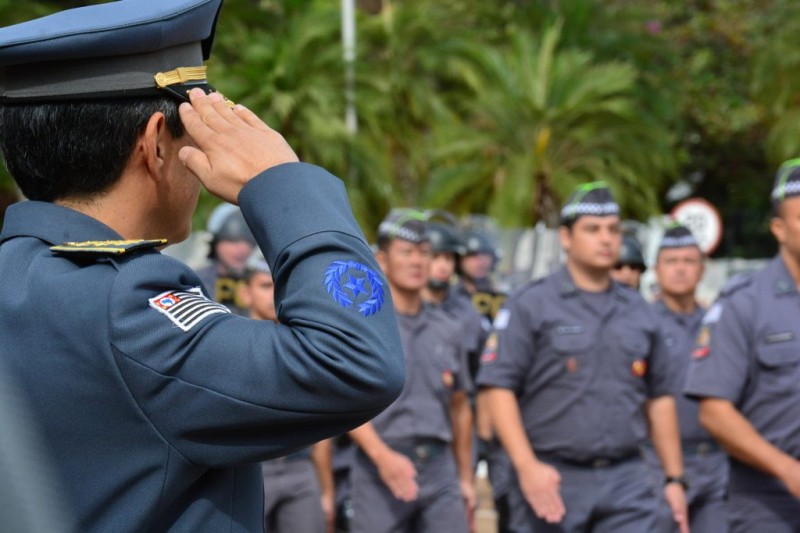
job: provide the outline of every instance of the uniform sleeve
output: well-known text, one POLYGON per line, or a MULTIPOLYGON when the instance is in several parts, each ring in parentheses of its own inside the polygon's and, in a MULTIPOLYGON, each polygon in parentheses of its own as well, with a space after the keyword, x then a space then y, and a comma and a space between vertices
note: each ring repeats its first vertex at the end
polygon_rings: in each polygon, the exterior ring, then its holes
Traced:
POLYGON ((698 338, 695 343, 684 389, 684 394, 694 397, 715 397, 728 400, 735 404, 740 400, 741 394, 745 387, 750 369, 750 348, 747 338, 751 327, 742 317, 739 303, 734 300, 719 300, 706 314, 698 338))
POLYGON ((652 322, 657 325, 653 333, 652 339, 650 371, 647 373, 648 393, 651 398, 674 394, 674 378, 676 370, 675 363, 672 358, 665 340, 663 328, 659 327, 656 317, 651 311, 652 322))
POLYGON ((238 317, 195 302, 208 313, 195 323, 157 307, 162 294, 186 294, 200 282, 189 268, 166 256, 150 254, 137 257, 122 266, 111 294, 110 336, 113 354, 134 401, 166 441, 191 462, 212 467, 259 461, 346 431, 376 416, 400 394, 404 378, 402 349, 388 287, 352 215, 342 183, 321 169, 303 163, 278 166, 251 180, 239 196, 240 206, 273 271, 276 286, 275 299, 281 325, 238 317))
POLYGON ((455 385, 456 390, 462 390, 469 394, 474 393, 474 383, 470 371, 470 347, 475 343, 471 338, 456 336, 454 340, 458 346, 458 351, 459 369, 457 379, 455 385))
POLYGON ((522 391, 523 385, 530 362, 535 355, 535 351, 533 331, 533 321, 528 315, 527 309, 520 304, 520 298, 513 298, 506 301, 504 306, 498 313, 494 323, 492 332, 487 340, 481 360, 481 365, 476 381, 479 386, 486 386, 506 388, 518 393, 522 391))

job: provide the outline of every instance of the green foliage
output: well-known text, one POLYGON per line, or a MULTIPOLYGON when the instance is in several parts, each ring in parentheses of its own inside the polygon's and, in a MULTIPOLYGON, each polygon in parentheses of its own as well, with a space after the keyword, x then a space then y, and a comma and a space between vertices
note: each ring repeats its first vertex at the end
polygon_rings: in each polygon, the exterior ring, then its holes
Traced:
MULTIPOLYGON (((476 0, 359 0, 355 94, 359 126, 355 136, 345 130, 345 67, 341 42, 339 2, 324 0, 226 0, 209 69, 211 81, 230 98, 249 107, 285 136, 303 160, 324 166, 347 181, 354 212, 369 236, 390 207, 418 205, 448 209, 458 214, 489 213, 504 225, 528 225, 540 220, 552 224, 561 202, 576 183, 592 179, 608 180, 628 216, 640 218, 672 206, 664 195, 678 179, 722 209, 727 235, 720 253, 750 256, 771 254, 763 237, 768 217, 768 193, 775 167, 784 159, 800 155, 800 35, 795 29, 800 7, 794 0, 727 0, 680 2, 665 0, 600 0, 487 2, 476 0)), ((0 24, 14 23, 60 9, 99 1, 0 1, 0 24)), ((195 222, 199 227, 218 200, 203 194, 195 222)), ((8 176, 0 173, 0 188, 13 188, 8 176)))

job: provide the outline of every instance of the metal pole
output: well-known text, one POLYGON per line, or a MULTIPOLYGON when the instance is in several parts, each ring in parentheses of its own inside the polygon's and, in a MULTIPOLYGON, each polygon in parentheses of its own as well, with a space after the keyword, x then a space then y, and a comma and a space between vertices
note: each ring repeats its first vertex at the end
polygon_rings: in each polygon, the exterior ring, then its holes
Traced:
POLYGON ((347 131, 352 135, 356 135, 358 128, 357 117, 355 103, 355 75, 354 70, 356 37, 355 14, 355 0, 342 0, 342 30, 343 56, 345 64, 345 99, 346 105, 345 120, 347 131))

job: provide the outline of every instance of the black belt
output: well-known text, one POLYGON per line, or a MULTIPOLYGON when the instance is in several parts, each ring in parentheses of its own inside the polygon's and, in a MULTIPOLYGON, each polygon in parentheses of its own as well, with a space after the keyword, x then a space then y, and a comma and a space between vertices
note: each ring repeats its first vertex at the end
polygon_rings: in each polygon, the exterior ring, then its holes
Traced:
POLYGON ((605 468, 614 466, 641 458, 641 452, 637 450, 620 456, 596 457, 585 459, 577 459, 564 457, 556 453, 542 452, 536 452, 537 458, 544 462, 560 463, 566 465, 584 468, 605 468))
POLYGON ((449 449, 450 445, 443 441, 435 439, 418 439, 418 440, 398 442, 386 442, 389 447, 413 460, 424 462, 432 459, 440 455, 445 451, 449 449))

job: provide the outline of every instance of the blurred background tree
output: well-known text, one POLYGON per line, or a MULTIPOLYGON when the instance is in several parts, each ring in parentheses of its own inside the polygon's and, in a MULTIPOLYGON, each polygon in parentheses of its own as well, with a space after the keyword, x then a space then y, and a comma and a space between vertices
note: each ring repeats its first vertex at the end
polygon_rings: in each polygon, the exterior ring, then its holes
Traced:
MULTIPOLYGON (((418 205, 448 209, 458 214, 488 213, 504 226, 528 226, 541 221, 552 225, 561 202, 577 182, 602 178, 610 182, 628 217, 642 219, 658 211, 666 212, 686 196, 703 196, 721 210, 727 232, 717 256, 764 257, 774 252, 773 239, 765 239, 769 214, 769 192, 775 170, 781 161, 800 154, 800 33, 796 31, 800 7, 794 0, 651 0, 507 0, 494 3, 476 0, 358 0, 355 87, 358 132, 349 132, 345 124, 345 79, 339 2, 327 0, 225 0, 209 70, 212 82, 228 96, 252 109, 285 136, 303 160, 324 166, 346 181, 356 216, 369 237, 390 207, 418 205)), ((0 24, 7 25, 67 7, 98 3, 94 1, 0 1, 0 24)), ((199 229, 218 200, 204 194, 194 222, 199 229)), ((0 193, 12 198, 16 193, 9 176, 0 172, 0 193)))

